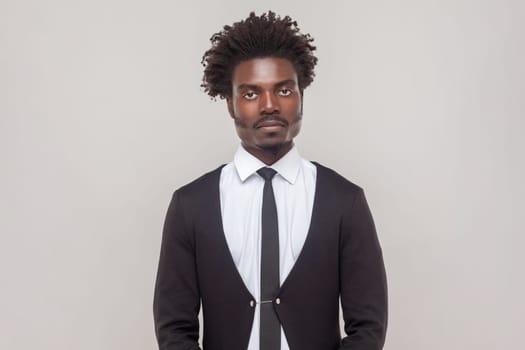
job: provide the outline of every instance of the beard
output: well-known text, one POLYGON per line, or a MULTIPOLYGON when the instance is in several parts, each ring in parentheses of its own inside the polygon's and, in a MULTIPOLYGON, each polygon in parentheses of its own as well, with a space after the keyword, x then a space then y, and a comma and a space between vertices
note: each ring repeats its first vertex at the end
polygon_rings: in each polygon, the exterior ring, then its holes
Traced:
MULTIPOLYGON (((253 123, 248 123, 244 120, 234 115, 232 115, 233 120, 236 127, 241 140, 243 140, 243 136, 240 135, 245 131, 256 129, 263 122, 271 120, 275 120, 279 121, 283 123, 287 129, 292 125, 296 123, 301 122, 302 118, 302 107, 301 109, 293 121, 289 121, 283 117, 279 115, 267 115, 263 116, 259 119, 253 123)), ((282 142, 265 144, 261 143, 250 146, 256 148, 264 152, 277 156, 281 152, 283 148, 287 148, 293 140, 283 141, 282 142)), ((278 137, 276 132, 274 133, 268 133, 268 136, 273 137, 278 137)))
POLYGON ((276 155, 277 155, 284 145, 284 143, 280 143, 282 144, 270 145, 265 145, 259 146, 260 148, 266 152, 276 155))

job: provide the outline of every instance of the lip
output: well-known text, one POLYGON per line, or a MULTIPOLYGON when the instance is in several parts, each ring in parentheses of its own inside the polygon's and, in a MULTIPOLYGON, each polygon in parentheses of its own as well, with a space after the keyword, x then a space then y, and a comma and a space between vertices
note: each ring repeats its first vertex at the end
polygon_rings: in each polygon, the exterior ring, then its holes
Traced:
POLYGON ((257 127, 258 128, 271 129, 275 129, 279 127, 283 127, 285 126, 282 122, 276 121, 263 121, 265 122, 261 122, 257 127))
POLYGON ((270 125, 258 127, 257 129, 262 131, 265 132, 276 132, 284 128, 285 127, 281 124, 273 124, 275 125, 270 125))

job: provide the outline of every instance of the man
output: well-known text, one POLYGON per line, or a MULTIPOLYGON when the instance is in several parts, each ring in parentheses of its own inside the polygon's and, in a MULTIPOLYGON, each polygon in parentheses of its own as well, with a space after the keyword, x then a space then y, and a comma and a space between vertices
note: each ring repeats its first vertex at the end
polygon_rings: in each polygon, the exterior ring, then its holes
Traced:
POLYGON ((175 191, 166 216, 154 297, 154 310, 156 333, 161 350, 198 349, 199 327, 198 314, 202 303, 203 319, 203 349, 208 350, 276 350, 341 349, 364 350, 382 349, 387 325, 387 289, 381 250, 372 218, 362 189, 318 162, 309 162, 300 156, 292 139, 300 132, 304 90, 313 80, 316 59, 311 37, 300 33, 296 22, 269 12, 260 16, 251 13, 247 19, 226 27, 211 38, 212 46, 203 56, 204 74, 202 86, 210 96, 224 98, 241 142, 232 162, 223 165, 175 191), (339 325, 339 300, 342 306, 346 336, 341 340, 339 325))

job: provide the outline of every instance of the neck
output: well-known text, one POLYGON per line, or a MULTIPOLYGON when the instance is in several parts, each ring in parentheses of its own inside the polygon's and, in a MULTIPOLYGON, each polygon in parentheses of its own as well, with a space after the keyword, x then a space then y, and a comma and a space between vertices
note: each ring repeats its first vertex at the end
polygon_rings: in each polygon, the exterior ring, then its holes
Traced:
POLYGON ((271 165, 277 161, 285 155, 294 145, 292 141, 278 145, 272 147, 258 148, 247 147, 246 145, 242 144, 245 150, 260 160, 267 165, 271 165))

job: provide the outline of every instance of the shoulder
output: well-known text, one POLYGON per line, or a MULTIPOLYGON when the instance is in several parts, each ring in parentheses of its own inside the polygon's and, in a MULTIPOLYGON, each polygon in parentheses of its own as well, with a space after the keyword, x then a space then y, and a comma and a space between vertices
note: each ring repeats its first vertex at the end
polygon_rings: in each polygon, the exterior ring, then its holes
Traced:
POLYGON ((363 188, 345 177, 335 170, 319 163, 315 161, 310 162, 315 165, 317 169, 318 184, 319 188, 333 196, 334 199, 339 198, 352 199, 363 193, 363 188))
POLYGON ((206 197, 210 198, 210 196, 214 191, 218 191, 218 186, 222 169, 226 164, 222 164, 216 168, 209 171, 188 183, 176 189, 174 194, 180 197, 189 198, 193 198, 206 197))
POLYGON ((342 217, 346 217, 350 214, 361 218, 371 216, 364 190, 361 186, 351 181, 336 171, 317 162, 311 161, 317 167, 319 198, 322 198, 324 203, 342 217))

